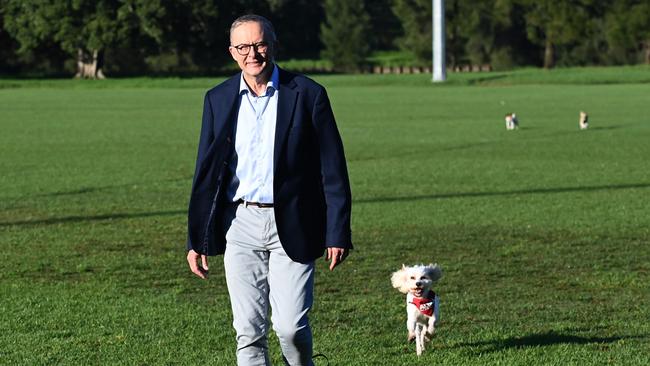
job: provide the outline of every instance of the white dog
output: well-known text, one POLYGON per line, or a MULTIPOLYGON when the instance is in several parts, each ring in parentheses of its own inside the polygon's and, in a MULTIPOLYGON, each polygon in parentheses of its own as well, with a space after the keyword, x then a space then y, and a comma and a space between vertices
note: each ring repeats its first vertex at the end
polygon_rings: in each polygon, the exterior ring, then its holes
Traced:
POLYGON ((440 267, 436 264, 420 265, 407 267, 404 264, 399 271, 393 273, 391 280, 393 286, 406 295, 408 341, 416 341, 416 350, 418 357, 425 350, 425 342, 429 340, 434 333, 436 324, 439 319, 439 297, 432 289, 433 284, 443 276, 440 267))
POLYGON ((580 114, 579 123, 580 129, 584 129, 583 130, 588 128, 588 116, 586 112, 581 111, 580 114))
POLYGON ((505 115, 506 129, 508 130, 512 130, 517 129, 519 124, 517 119, 515 113, 509 113, 505 115))

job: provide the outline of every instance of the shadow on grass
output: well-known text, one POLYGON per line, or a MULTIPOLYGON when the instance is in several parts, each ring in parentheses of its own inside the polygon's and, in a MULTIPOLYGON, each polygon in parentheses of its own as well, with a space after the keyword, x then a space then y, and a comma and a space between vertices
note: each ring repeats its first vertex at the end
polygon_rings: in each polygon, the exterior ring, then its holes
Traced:
POLYGON ((506 78, 510 75, 503 73, 505 74, 499 74, 487 76, 485 76, 473 78, 468 79, 467 82, 469 85, 480 85, 484 84, 489 85, 491 81, 492 82, 497 80, 501 80, 506 78))
MULTIPOLYGON (((635 184, 627 184, 595 186, 573 187, 543 188, 494 192, 462 192, 412 196, 390 197, 382 197, 361 199, 357 199, 352 202, 360 204, 367 203, 380 203, 404 201, 414 201, 444 199, 475 197, 505 196, 514 195, 549 194, 575 192, 588 192, 606 190, 641 189, 650 188, 650 183, 639 183, 635 184)), ((171 216, 185 214, 187 210, 175 210, 173 211, 160 211, 136 213, 118 213, 89 216, 69 216, 31 220, 0 222, 0 227, 28 225, 44 225, 77 222, 100 221, 104 220, 137 218, 159 216, 171 216)))
MULTIPOLYGON (((64 191, 60 191, 38 194, 34 195, 34 197, 54 197, 59 196, 78 195, 90 193, 94 193, 104 191, 109 191, 118 189, 129 188, 134 188, 138 187, 143 188, 147 187, 148 182, 143 183, 139 183, 134 183, 122 184, 116 185, 112 185, 93 187, 82 187, 82 188, 64 191)), ((159 182, 179 182, 177 181, 191 182, 193 176, 189 176, 185 177, 166 179, 159 180, 159 182)))
POLYGON ((123 219, 138 218, 160 216, 173 216, 187 213, 187 210, 176 210, 172 211, 160 211, 136 213, 119 213, 99 215, 89 216, 68 216, 42 219, 18 221, 0 222, 0 227, 31 225, 45 225, 67 223, 100 221, 104 220, 123 219))
POLYGON ((650 188, 650 183, 639 183, 635 184, 626 184, 610 185, 594 186, 572 187, 542 188, 535 188, 522 190, 518 190, 495 192, 466 192, 448 193, 425 195, 394 197, 383 197, 360 199, 352 201, 355 203, 379 203, 403 201, 413 201, 457 198, 478 197, 503 196, 516 195, 547 194, 577 192, 588 192, 606 190, 641 189, 650 188))
POLYGON ((600 126, 591 127, 587 129, 587 131, 591 131, 608 130, 613 130, 623 128, 632 124, 630 124, 624 125, 626 124, 622 124, 620 125, 600 126))
POLYGON ((393 152, 388 155, 390 156, 374 155, 370 156, 352 157, 347 159, 348 164, 349 163, 376 161, 387 159, 396 160, 403 158, 414 156, 420 156, 424 154, 429 154, 433 152, 441 152, 472 149, 476 147, 494 144, 498 141, 484 141, 474 143, 454 145, 444 147, 433 150, 428 149, 412 150, 400 152, 393 152))
POLYGON ((50 193, 34 195, 37 197, 58 196, 75 195, 82 194, 91 193, 104 190, 107 188, 115 188, 113 187, 88 187, 79 189, 75 190, 65 191, 61 191, 50 193))
POLYGON ((510 349, 518 349, 559 345, 575 345, 598 344, 608 344, 627 339, 638 339, 647 338, 647 336, 638 335, 630 336, 592 337, 588 337, 571 334, 565 334, 552 331, 544 333, 532 334, 521 337, 510 337, 510 338, 459 344, 462 347, 478 347, 482 348, 476 352, 480 353, 485 353, 498 352, 510 349))

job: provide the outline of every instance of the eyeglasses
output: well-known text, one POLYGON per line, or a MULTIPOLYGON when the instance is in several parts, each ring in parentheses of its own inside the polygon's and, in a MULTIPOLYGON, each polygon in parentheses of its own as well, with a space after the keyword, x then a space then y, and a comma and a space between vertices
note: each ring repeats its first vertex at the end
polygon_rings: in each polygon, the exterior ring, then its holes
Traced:
POLYGON ((269 47, 267 42, 257 42, 259 43, 247 44, 242 44, 235 46, 231 47, 235 48, 240 55, 245 56, 249 54, 252 47, 256 53, 265 53, 268 51, 268 47, 269 47))

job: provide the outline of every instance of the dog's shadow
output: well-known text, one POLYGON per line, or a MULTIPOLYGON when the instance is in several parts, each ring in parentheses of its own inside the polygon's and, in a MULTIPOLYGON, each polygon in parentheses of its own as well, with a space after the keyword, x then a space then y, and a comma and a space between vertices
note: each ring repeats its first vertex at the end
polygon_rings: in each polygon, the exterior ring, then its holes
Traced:
POLYGON ((639 335, 627 336, 595 337, 587 337, 563 332, 549 331, 544 333, 532 334, 520 337, 516 336, 503 339, 499 339, 459 344, 460 347, 469 347, 482 354, 502 351, 510 349, 520 349, 560 345, 608 344, 613 343, 626 339, 648 338, 646 336, 639 335))

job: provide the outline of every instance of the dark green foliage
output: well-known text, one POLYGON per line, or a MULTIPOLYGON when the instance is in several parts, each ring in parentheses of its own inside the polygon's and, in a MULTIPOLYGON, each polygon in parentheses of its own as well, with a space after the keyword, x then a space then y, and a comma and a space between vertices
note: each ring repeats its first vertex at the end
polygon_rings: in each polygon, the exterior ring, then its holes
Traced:
MULTIPOLYGON (((495 68, 508 68, 518 65, 543 65, 548 68, 558 65, 592 65, 597 64, 650 62, 650 3, 646 0, 621 0, 610 2, 590 0, 571 1, 503 0, 496 1, 482 0, 463 1, 459 0, 446 0, 447 59, 449 66, 490 63, 495 68)), ((393 10, 400 20, 404 31, 404 37, 398 40, 400 49, 412 51, 423 64, 431 61, 431 0, 394 0, 393 10)))
POLYGON ((103 49, 124 40, 130 33, 133 22, 129 18, 133 16, 133 3, 120 4, 109 0, 103 1, 78 0, 71 1, 5 0, 3 13, 6 30, 20 43, 19 53, 35 49, 43 43, 52 42, 68 53, 73 54, 80 48, 89 49, 103 49))
POLYGON ((603 27, 605 32, 605 41, 609 46, 607 54, 607 62, 617 64, 632 64, 640 62, 644 62, 650 65, 650 1, 646 0, 619 0, 614 3, 610 11, 605 16, 603 27))
POLYGON ((33 54, 36 58, 49 56, 52 52, 43 53, 42 48, 59 50, 67 53, 72 61, 79 50, 89 53, 96 50, 103 54, 108 49, 128 49, 130 45, 138 44, 128 62, 141 61, 146 52, 141 52, 148 43, 159 44, 164 33, 159 24, 166 11, 157 1, 132 0, 121 2, 106 0, 99 1, 81 0, 48 1, 28 0, 4 0, 3 5, 3 17, 6 31, 20 44, 17 54, 23 56, 33 54))
POLYGON ((423 63, 430 62, 432 53, 432 4, 431 0, 394 0, 393 10, 396 16, 400 19, 404 32, 404 36, 397 40, 398 47, 405 51, 411 52, 417 59, 423 63))
MULTIPOLYGON (((518 65, 536 64, 535 51, 532 44, 526 37, 524 21, 522 17, 522 6, 515 0, 502 0, 498 1, 484 0, 465 1, 461 0, 446 0, 445 4, 446 32, 447 41, 446 48, 448 66, 452 68, 456 66, 491 64, 495 69, 508 68, 518 65)), ((402 22, 404 36, 397 41, 398 46, 415 54, 421 64, 431 64, 431 10, 431 1, 421 0, 394 0, 393 10, 402 22)))
POLYGON ((273 1, 269 0, 270 4, 277 4, 271 6, 269 18, 274 24, 279 40, 279 59, 302 58, 318 59, 320 52, 323 47, 320 37, 320 26, 324 19, 325 15, 323 7, 319 3, 312 0, 277 0, 273 1))
POLYGON ((535 43, 544 49, 544 68, 550 68, 554 67, 557 60, 556 53, 560 47, 567 46, 577 43, 585 36, 589 26, 590 19, 589 9, 586 3, 590 0, 570 2, 566 1, 544 0, 522 0, 521 2, 525 7, 525 17, 526 21, 528 38, 535 43))
POLYGON ((370 20, 370 30, 368 39, 371 44, 371 50, 391 50, 396 48, 396 40, 403 36, 403 30, 399 20, 392 10, 392 6, 393 0, 369 0, 365 2, 365 7, 368 13, 370 20))
MULTIPOLYGON (((274 23, 280 42, 278 60, 317 59, 322 56, 342 71, 356 71, 360 65, 397 50, 409 58, 401 66, 413 65, 428 66, 431 62, 431 0, 315 0, 97 0, 0 0, 0 74, 45 75, 69 75, 75 72, 77 50, 100 50, 105 59, 104 69, 108 75, 159 74, 214 74, 234 71, 233 64, 227 52, 229 24, 238 16, 247 13, 256 13, 267 17, 274 23)), ((496 70, 528 65, 540 66, 603 65, 650 63, 650 0, 578 0, 572 1, 536 0, 446 0, 447 63, 449 67, 490 64, 496 70)))
POLYGON ((325 0, 325 11, 326 17, 325 21, 321 26, 321 39, 324 45, 322 56, 332 62, 333 66, 337 71, 354 72, 358 71, 368 55, 370 49, 369 24, 369 18, 364 8, 363 0, 325 0))

